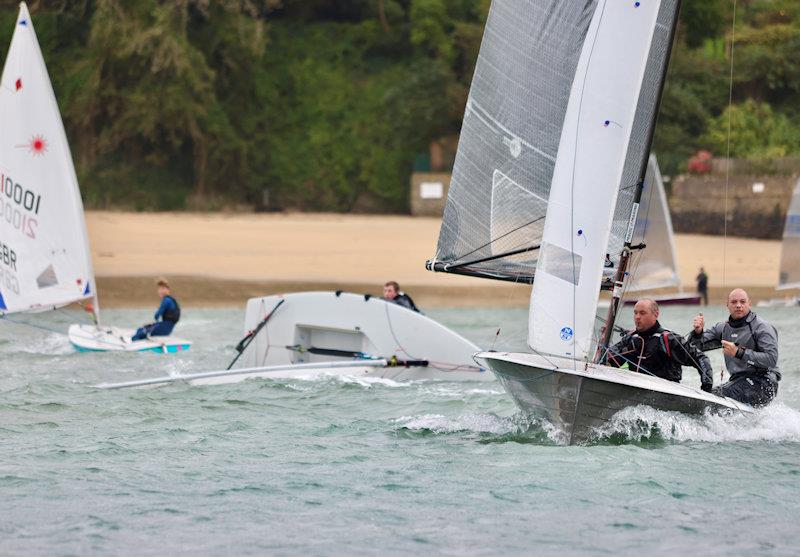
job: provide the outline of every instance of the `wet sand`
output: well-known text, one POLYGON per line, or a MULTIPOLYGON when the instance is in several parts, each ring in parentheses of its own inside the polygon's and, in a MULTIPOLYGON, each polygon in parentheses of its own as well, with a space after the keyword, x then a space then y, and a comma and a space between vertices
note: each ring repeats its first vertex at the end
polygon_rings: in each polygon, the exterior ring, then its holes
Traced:
MULTIPOLYGON (((199 306, 242 306, 248 297, 290 291, 339 289, 363 293, 379 294, 382 283, 394 279, 422 305, 455 306, 526 305, 530 293, 527 286, 425 271, 424 262, 434 254, 440 219, 415 217, 315 214, 142 213, 88 211, 87 218, 101 305, 108 307, 141 307, 155 304, 153 278, 166 275, 184 304, 199 306)), ((711 300, 721 300, 734 285, 748 288, 754 300, 775 296, 774 285, 777 279, 781 242, 694 235, 676 235, 680 274, 687 290, 692 290, 698 269, 702 264, 709 275, 711 300)))

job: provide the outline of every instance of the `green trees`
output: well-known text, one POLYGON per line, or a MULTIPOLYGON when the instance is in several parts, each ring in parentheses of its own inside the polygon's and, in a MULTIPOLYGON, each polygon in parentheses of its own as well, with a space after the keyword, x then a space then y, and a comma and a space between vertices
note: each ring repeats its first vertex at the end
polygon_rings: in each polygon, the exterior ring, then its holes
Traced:
MULTIPOLYGON (((268 191, 270 207, 310 210, 404 212, 407 208, 408 181, 415 155, 427 151, 430 142, 457 135, 490 1, 482 0, 115 0, 41 1, 30 8, 62 110, 87 205, 155 209, 201 208, 242 203, 258 207, 268 191)), ((800 61, 800 6, 795 0, 764 0, 738 4, 733 105, 728 109, 731 3, 726 0, 685 2, 654 145, 666 173, 681 171, 688 156, 702 147, 724 156, 729 113, 732 121, 731 154, 759 158, 800 154, 800 61)), ((0 51, 8 45, 16 11, 11 7, 0 12, 0 51)))

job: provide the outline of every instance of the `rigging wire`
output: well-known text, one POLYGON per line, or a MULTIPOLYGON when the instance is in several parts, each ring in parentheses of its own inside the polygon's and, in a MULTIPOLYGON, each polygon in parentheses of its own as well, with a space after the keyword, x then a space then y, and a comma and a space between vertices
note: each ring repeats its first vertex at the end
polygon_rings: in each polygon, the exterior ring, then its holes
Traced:
POLYGON ((726 151, 726 171, 724 193, 724 226, 723 249, 723 287, 727 286, 726 278, 728 214, 728 196, 730 172, 731 161, 730 157, 731 145, 732 109, 733 85, 734 63, 735 32, 737 0, 733 0, 733 7, 731 31, 730 52, 729 96, 728 103, 728 113, 726 151))

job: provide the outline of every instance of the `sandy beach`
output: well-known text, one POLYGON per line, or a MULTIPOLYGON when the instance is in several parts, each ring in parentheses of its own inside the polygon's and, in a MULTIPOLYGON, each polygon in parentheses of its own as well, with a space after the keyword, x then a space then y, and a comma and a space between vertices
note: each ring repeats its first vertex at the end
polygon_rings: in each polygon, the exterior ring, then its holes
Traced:
MULTIPOLYGON (((154 305, 153 277, 168 276, 183 304, 210 306, 241 306, 249 296, 314 289, 337 289, 378 294, 384 281, 395 280, 422 305, 526 305, 530 287, 426 271, 423 264, 434 254, 440 222, 437 218, 324 214, 143 213, 88 211, 87 220, 101 304, 107 307, 137 307, 154 305)), ((733 286, 746 286, 754 299, 775 296, 781 242, 694 235, 676 235, 680 276, 687 290, 694 289, 694 278, 701 264, 709 274, 712 299, 719 299, 733 286)))

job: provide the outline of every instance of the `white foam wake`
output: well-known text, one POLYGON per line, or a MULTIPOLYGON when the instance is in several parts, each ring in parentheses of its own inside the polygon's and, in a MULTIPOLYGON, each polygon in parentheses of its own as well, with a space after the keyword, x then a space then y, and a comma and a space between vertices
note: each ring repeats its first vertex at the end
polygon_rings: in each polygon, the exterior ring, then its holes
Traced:
POLYGON ((709 414, 701 416, 689 416, 681 413, 656 410, 650 407, 642 406, 627 408, 617 413, 610 423, 597 432, 600 437, 623 435, 628 441, 641 441, 656 435, 662 439, 680 442, 688 441, 711 442, 753 442, 758 441, 781 442, 800 442, 800 412, 781 403, 775 403, 748 415, 740 413, 726 414, 709 414))

